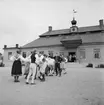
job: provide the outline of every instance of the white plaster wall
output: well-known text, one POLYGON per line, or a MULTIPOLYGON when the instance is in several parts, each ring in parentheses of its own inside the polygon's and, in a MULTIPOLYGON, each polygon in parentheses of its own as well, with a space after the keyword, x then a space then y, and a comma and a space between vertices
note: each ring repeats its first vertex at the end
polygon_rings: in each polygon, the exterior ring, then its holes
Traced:
MULTIPOLYGON (((44 51, 44 53, 48 54, 48 51, 53 51, 54 56, 55 55, 57 51, 58 52, 64 52, 64 54, 67 58, 68 54, 68 52, 77 52, 77 49, 67 49, 63 46, 50 46, 48 47, 36 48, 37 49, 37 52, 42 51, 44 51)), ((12 61, 8 60, 8 52, 10 52, 15 53, 17 49, 5 49, 4 52, 4 62, 6 66, 8 66, 12 64, 12 61)), ((26 53, 30 52, 34 49, 36 49, 34 48, 29 48, 27 49, 21 49, 22 52, 26 52, 26 53)))
POLYGON ((13 55, 15 53, 17 49, 5 49, 4 52, 4 62, 5 66, 11 66, 13 62, 8 59, 8 52, 12 52, 13 55))
POLYGON ((85 49, 86 53, 86 59, 80 59, 80 62, 93 63, 96 65, 101 63, 104 62, 104 45, 88 45, 84 46, 81 46, 77 49, 81 50, 79 49, 81 48, 85 49), (95 59, 94 56, 94 49, 95 49, 98 48, 100 49, 101 56, 100 59, 95 59))
MULTIPOLYGON (((76 49, 67 49, 63 46, 56 46, 52 47, 54 46, 50 46, 48 47, 37 48, 36 47, 37 51, 37 52, 42 51, 44 51, 45 54, 48 54, 48 51, 53 51, 53 52, 55 56, 56 52, 64 52, 64 55, 67 56, 68 56, 68 52, 76 52, 78 50, 76 49)), ((26 52, 31 51, 36 48, 33 48, 31 49, 22 49, 22 52, 26 52)))
MULTIPOLYGON (((83 63, 93 63, 97 64, 102 63, 104 62, 104 45, 81 45, 83 46, 79 46, 78 48, 71 49, 67 49, 63 46, 53 46, 38 48, 36 48, 38 52, 40 51, 44 51, 47 55, 48 53, 48 51, 53 51, 54 55, 55 55, 56 52, 64 52, 64 55, 67 56, 68 56, 68 52, 76 52, 76 54, 78 62, 83 63), (100 59, 96 59, 94 58, 94 54, 93 49, 95 49, 96 48, 100 48, 101 54, 101 58, 100 59), (86 53, 86 59, 80 59, 80 52, 79 54, 80 49, 83 49, 81 48, 85 49, 86 53)), ((8 65, 12 63, 9 59, 8 61, 8 52, 16 53, 14 52, 18 49, 6 49, 4 52, 4 62, 7 66, 8 65)), ((22 52, 28 52, 33 50, 35 48, 31 48, 27 49, 22 49, 22 52)))
MULTIPOLYGON (((36 47, 37 51, 37 52, 44 51, 45 54, 48 54, 48 51, 53 51, 54 54, 54 56, 56 52, 66 52, 68 50, 65 50, 65 48, 61 46, 50 46, 48 47, 43 47, 37 48, 36 47)), ((34 49, 36 48, 34 48, 30 48, 32 49, 22 49, 22 52, 26 52, 31 51, 34 49)))

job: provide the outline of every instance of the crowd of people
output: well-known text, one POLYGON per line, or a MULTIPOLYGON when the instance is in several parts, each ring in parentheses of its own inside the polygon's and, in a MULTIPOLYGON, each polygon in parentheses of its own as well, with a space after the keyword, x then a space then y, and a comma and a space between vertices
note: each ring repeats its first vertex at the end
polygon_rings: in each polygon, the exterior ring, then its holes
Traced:
POLYGON ((16 55, 11 56, 10 60, 14 61, 13 62, 11 73, 11 76, 15 77, 14 78, 14 82, 20 82, 19 80, 19 76, 23 75, 22 74, 22 62, 26 63, 25 64, 25 71, 24 73, 26 81, 26 84, 30 84, 28 83, 32 84, 30 85, 35 84, 35 79, 39 78, 41 81, 45 81, 45 77, 48 76, 52 75, 51 76, 55 75, 60 77, 62 73, 63 70, 64 74, 68 73, 66 71, 65 62, 66 64, 67 60, 63 55, 59 55, 59 53, 55 53, 57 54, 53 57, 51 57, 45 54, 38 53, 37 50, 33 50, 25 59, 21 54, 21 51, 17 50, 15 54, 16 55), (31 81, 30 83, 30 79, 31 77, 31 81))
POLYGON ((68 62, 76 62, 76 55, 74 54, 75 55, 70 55, 66 58, 68 58, 68 62))

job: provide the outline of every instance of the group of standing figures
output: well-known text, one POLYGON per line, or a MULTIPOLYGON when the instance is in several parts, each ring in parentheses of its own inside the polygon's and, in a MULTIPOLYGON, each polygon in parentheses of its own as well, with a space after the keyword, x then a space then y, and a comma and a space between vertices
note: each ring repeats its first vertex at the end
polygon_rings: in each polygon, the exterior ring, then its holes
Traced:
POLYGON ((16 51, 16 54, 11 57, 10 60, 14 61, 13 62, 11 73, 11 74, 14 78, 14 82, 19 82, 19 76, 23 75, 22 74, 22 62, 25 62, 25 70, 24 75, 27 75, 25 76, 26 82, 26 84, 30 84, 29 83, 31 77, 31 84, 35 84, 35 79, 38 78, 42 81, 45 81, 45 76, 51 75, 55 75, 60 77, 63 69, 64 73, 66 73, 66 69, 65 64, 67 61, 67 59, 63 56, 59 56, 58 52, 57 54, 56 52, 56 56, 55 56, 52 58, 51 58, 45 54, 37 53, 37 52, 35 49, 29 56, 25 58, 23 57, 22 56, 20 51, 16 51))

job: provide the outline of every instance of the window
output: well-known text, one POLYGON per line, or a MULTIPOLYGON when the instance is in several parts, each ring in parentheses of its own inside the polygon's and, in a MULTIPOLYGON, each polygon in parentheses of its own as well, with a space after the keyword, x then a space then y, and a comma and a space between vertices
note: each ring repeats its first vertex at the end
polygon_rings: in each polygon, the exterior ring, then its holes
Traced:
POLYGON ((12 57, 12 52, 8 52, 8 60, 10 60, 11 55, 12 57))
POLYGON ((96 59, 100 59, 100 49, 94 49, 94 58, 96 59))
POLYGON ((43 54, 44 54, 44 51, 41 51, 38 53, 43 54))
POLYGON ((23 52, 22 55, 25 59, 26 57, 26 52, 23 52))
POLYGON ((81 59, 85 59, 86 57, 85 49, 80 49, 80 57, 81 59))
POLYGON ((48 51, 49 56, 53 57, 53 51, 48 51))
POLYGON ((59 54, 64 56, 64 52, 59 52, 61 53, 59 54))

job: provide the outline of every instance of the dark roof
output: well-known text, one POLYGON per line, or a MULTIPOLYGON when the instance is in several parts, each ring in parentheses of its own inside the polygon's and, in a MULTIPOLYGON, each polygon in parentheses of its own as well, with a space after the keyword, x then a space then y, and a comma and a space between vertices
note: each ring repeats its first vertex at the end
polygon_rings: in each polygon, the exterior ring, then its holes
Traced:
MULTIPOLYGON (((42 37, 35 40, 23 46, 22 48, 36 47, 51 46, 58 45, 62 45, 61 40, 63 40, 63 37, 62 36, 58 36, 56 37, 52 37, 46 38, 48 37, 42 37)), ((74 40, 72 41, 79 39, 77 40, 81 39, 82 41, 82 43, 92 43, 99 42, 97 43, 102 42, 104 42, 104 37, 103 33, 89 33, 89 34, 75 35, 68 35, 64 37, 64 39, 69 40, 74 40)))
MULTIPOLYGON (((52 35, 56 35, 69 34, 70 33, 69 29, 70 30, 70 28, 68 29, 64 29, 56 30, 48 31, 44 33, 41 35, 40 34, 40 38, 42 36, 52 35)), ((95 25, 97 26, 92 26, 82 27, 78 27, 78 32, 81 33, 86 32, 97 31, 101 31, 102 29, 99 25, 95 25)), ((104 31, 104 26, 103 28, 104 31)))
POLYGON ((61 37, 50 37, 48 38, 44 37, 46 38, 39 38, 23 46, 22 48, 24 48, 28 47, 26 48, 31 47, 40 47, 44 46, 57 45, 61 45, 61 41, 60 43, 61 37))

